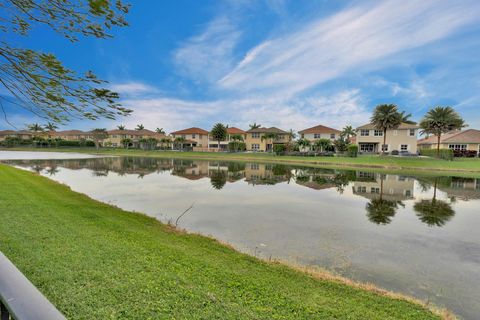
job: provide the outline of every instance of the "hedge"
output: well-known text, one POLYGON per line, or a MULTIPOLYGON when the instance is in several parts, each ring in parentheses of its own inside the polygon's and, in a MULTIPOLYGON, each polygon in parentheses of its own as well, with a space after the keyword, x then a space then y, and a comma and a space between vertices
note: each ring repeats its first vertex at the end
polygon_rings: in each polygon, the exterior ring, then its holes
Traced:
POLYGON ((437 154, 437 149, 420 149, 420 155, 425 156, 433 157, 446 160, 453 160, 454 156, 453 150, 449 149, 440 149, 439 152, 438 156, 437 154))

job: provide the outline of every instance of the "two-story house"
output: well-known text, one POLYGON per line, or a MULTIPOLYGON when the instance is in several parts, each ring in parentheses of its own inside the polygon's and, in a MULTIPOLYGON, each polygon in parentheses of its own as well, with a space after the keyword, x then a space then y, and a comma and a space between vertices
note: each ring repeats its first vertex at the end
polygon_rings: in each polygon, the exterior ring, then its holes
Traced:
POLYGON ((246 138, 245 142, 247 151, 263 151, 265 152, 273 150, 273 145, 278 144, 285 144, 291 141, 291 135, 287 132, 283 130, 273 127, 267 128, 261 127, 259 128, 251 129, 246 132, 246 138), (275 136, 273 138, 268 136, 275 136))
MULTIPOLYGON (((386 141, 385 152, 399 151, 400 152, 417 153, 417 136, 419 127, 415 124, 402 123, 397 129, 387 130, 386 141)), ((363 153, 378 153, 382 152, 382 147, 384 140, 383 131, 376 129, 374 124, 367 124, 357 128, 356 142, 359 147, 359 151, 363 153)))
POLYGON ((9 130, 1 130, 0 133, 0 141, 4 141, 7 137, 14 138, 18 138, 23 140, 27 140, 32 138, 33 137, 32 132, 23 130, 19 131, 9 130))
POLYGON ((320 125, 319 125, 299 131, 300 137, 307 140, 311 142, 312 148, 316 141, 317 141, 321 139, 327 139, 333 142, 335 140, 339 138, 341 133, 341 131, 326 126, 320 125))
MULTIPOLYGON (((220 142, 220 150, 226 150, 229 142, 233 141, 232 137, 233 137, 237 135, 240 135, 244 142, 246 139, 246 133, 244 130, 234 127, 228 127, 227 130, 227 136, 226 140, 220 142)), ((208 148, 211 149, 218 149, 218 141, 216 141, 210 134, 209 136, 209 144, 208 148)))
POLYGON ((109 137, 103 140, 103 145, 107 145, 115 147, 122 147, 124 139, 129 139, 131 142, 131 146, 138 146, 141 140, 144 139, 154 138, 157 139, 157 145, 159 144, 159 140, 166 137, 165 135, 147 129, 137 130, 131 130, 125 129, 123 130, 117 129, 107 131, 109 137))
MULTIPOLYGON (((182 143, 184 147, 190 147, 195 149, 193 150, 207 150, 208 146, 209 132, 203 129, 196 127, 189 128, 173 132, 171 134, 173 141, 175 141, 175 139, 180 137, 186 140, 182 143)), ((175 143, 173 143, 171 148, 175 148, 175 143)))

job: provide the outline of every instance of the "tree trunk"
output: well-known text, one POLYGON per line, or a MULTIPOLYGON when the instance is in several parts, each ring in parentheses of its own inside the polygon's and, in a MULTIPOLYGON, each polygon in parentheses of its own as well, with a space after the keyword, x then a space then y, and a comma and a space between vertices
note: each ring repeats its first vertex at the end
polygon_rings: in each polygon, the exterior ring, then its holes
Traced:
POLYGON ((383 134, 383 140, 382 151, 382 155, 383 153, 385 156, 386 151, 385 153, 386 149, 385 151, 386 139, 386 135, 387 131, 388 130, 384 129, 383 134))
POLYGON ((441 133, 439 133, 437 137, 437 158, 439 158, 440 151, 440 147, 441 133))

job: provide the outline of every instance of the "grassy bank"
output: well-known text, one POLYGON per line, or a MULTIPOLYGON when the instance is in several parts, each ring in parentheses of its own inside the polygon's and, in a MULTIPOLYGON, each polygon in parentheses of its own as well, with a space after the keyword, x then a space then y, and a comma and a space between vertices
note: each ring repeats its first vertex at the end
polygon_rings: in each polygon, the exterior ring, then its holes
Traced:
POLYGON ((111 318, 134 319, 162 318, 183 319, 441 319, 422 306, 400 299, 394 299, 386 293, 368 291, 358 287, 347 285, 338 280, 328 280, 319 275, 303 273, 280 264, 263 262, 238 252, 211 239, 202 236, 182 233, 143 215, 127 212, 95 201, 48 179, 0 164, 0 222, 0 248, 53 303, 71 319, 104 319, 111 318))
POLYGON ((250 161, 287 163, 301 165, 308 165, 349 168, 351 169, 362 168, 397 170, 403 170, 423 172, 428 172, 475 173, 480 174, 480 158, 464 158, 451 161, 430 158, 382 156, 374 155, 363 155, 356 158, 342 157, 309 157, 287 156, 278 156, 268 153, 226 153, 204 152, 185 152, 163 151, 146 151, 134 149, 101 149, 97 151, 93 148, 29 149, 24 149, 17 148, 4 150, 54 151, 73 152, 125 156, 173 157, 191 159, 220 160, 250 161))

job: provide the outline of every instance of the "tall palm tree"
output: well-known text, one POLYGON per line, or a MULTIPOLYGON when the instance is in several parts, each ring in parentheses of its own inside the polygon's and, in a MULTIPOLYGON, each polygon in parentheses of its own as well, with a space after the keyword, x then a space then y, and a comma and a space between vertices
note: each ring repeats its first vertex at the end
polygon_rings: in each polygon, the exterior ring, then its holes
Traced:
POLYGON ((255 121, 254 123, 249 125, 250 129, 256 129, 261 127, 261 124, 257 124, 255 121))
POLYGON ((49 122, 44 126, 47 131, 52 132, 56 131, 57 128, 58 130, 58 126, 55 124, 51 122, 49 122))
POLYGON ((404 113, 399 112, 397 106, 393 104, 380 104, 382 105, 377 105, 375 109, 371 118, 371 121, 377 130, 383 130, 383 138, 382 153, 385 154, 386 152, 385 148, 386 144, 386 140, 387 130, 392 130, 398 128, 401 124, 405 117, 409 117, 404 115, 404 113))
POLYGON ((218 150, 220 150, 220 147, 221 141, 225 141, 227 138, 227 126, 226 126, 221 123, 216 123, 212 129, 210 133, 210 134, 218 143, 218 150))
POLYGON ((442 133, 443 134, 453 130, 457 130, 462 128, 466 126, 465 122, 457 112, 452 108, 448 106, 444 107, 442 106, 438 106, 428 111, 424 118, 420 122, 421 134, 432 134, 437 136, 437 157, 439 156, 440 150, 440 145, 442 133))
POLYGON ((28 125, 28 130, 33 132, 34 134, 34 135, 40 132, 43 132, 44 130, 44 129, 40 124, 36 123, 28 125))
POLYGON ((119 125, 118 124, 117 129, 122 131, 126 129, 125 125, 119 125))
POLYGON ((165 134, 165 130, 163 128, 159 128, 157 127, 155 131, 159 134, 165 134))
POLYGON ((344 127, 341 132, 341 136, 346 138, 348 142, 350 142, 350 138, 356 136, 356 130, 350 125, 348 125, 344 127))
POLYGON ((429 226, 443 226, 447 222, 455 215, 455 211, 453 209, 450 204, 444 201, 436 199, 437 193, 437 184, 438 178, 435 178, 434 183, 434 191, 433 195, 432 200, 426 200, 424 199, 414 204, 414 209, 417 213, 417 215, 421 221, 425 223, 429 226))
POLYGON ((145 129, 145 128, 143 124, 139 124, 139 126, 138 124, 135 130, 141 130, 145 129))
POLYGON ((294 140, 297 136, 297 135, 293 129, 291 129, 287 132, 289 133, 287 134, 290 138, 290 140, 294 140))

